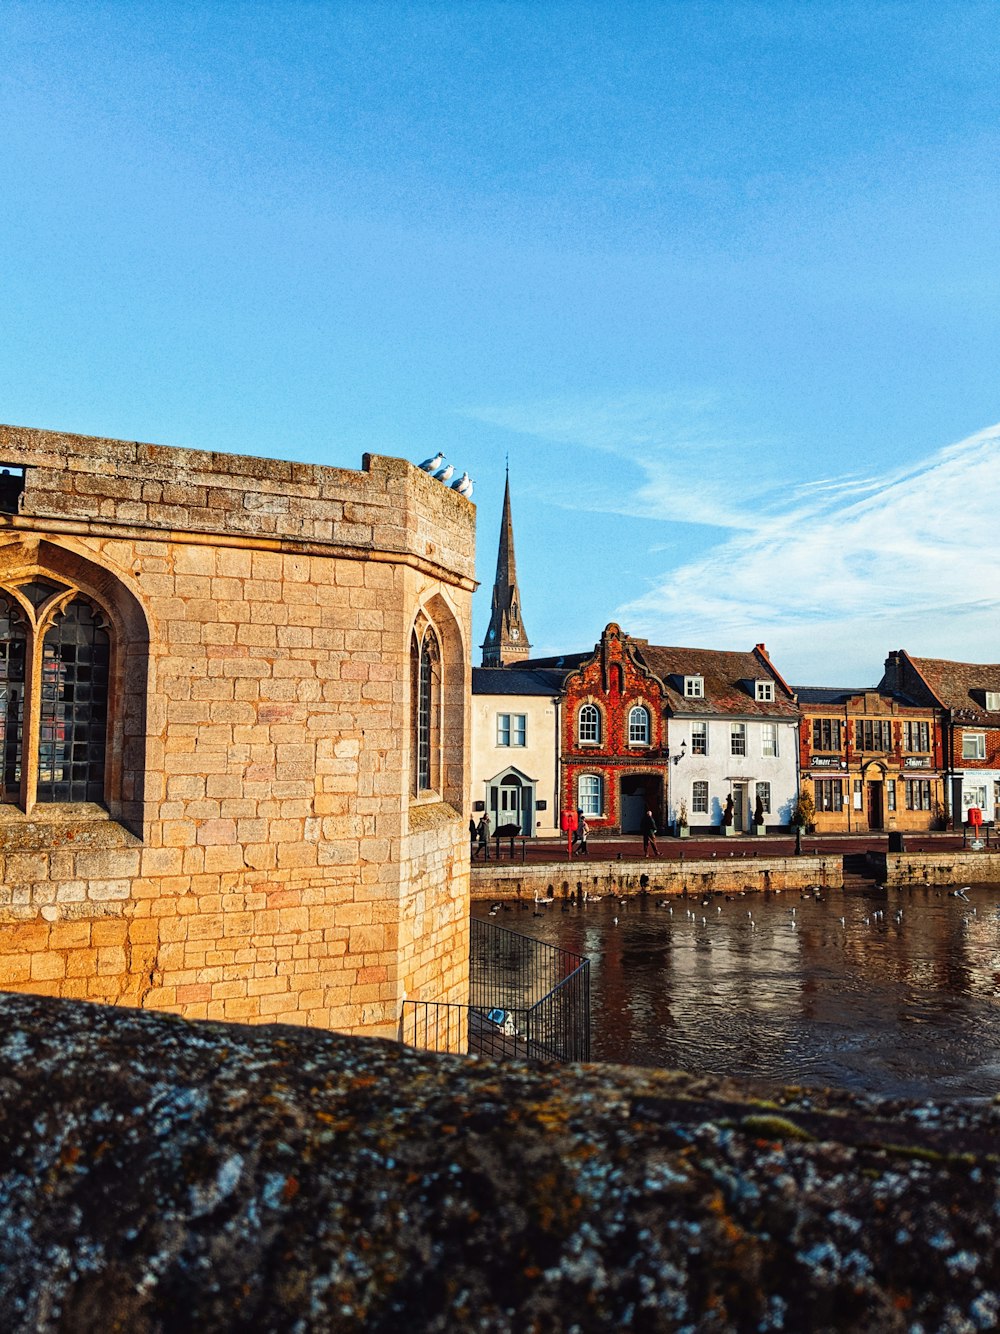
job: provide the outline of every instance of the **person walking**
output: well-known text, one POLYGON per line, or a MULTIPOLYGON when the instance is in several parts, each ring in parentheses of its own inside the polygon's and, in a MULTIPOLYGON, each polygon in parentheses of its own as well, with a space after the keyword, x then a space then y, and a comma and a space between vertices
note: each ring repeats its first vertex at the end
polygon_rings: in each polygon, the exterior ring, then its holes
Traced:
POLYGON ((478 856, 481 852, 486 860, 490 860, 489 844, 490 830, 490 823, 488 813, 484 812, 477 826, 478 845, 473 855, 478 856))
POLYGON ((643 840, 644 857, 648 857, 650 848, 654 856, 658 858, 658 851, 656 843, 657 828, 651 810, 647 809, 640 824, 640 830, 643 840))
POLYGON ((584 813, 581 810, 577 812, 578 819, 577 828, 574 834, 574 844, 573 851, 585 856, 589 855, 588 853, 587 840, 589 832, 589 827, 584 813))

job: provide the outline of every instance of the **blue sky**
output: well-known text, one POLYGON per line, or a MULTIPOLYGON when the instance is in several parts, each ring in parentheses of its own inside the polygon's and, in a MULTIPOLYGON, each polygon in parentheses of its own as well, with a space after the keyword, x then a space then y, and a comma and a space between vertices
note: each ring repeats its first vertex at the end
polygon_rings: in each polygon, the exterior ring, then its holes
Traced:
POLYGON ((538 654, 589 648, 609 619, 657 642, 740 649, 765 640, 779 669, 796 684, 870 684, 888 652, 1000 661, 1000 450, 1000 5, 984 4, 469 3, 7 2, 0 23, 2 144, 0 421, 355 467, 366 449, 420 460, 438 449, 475 479, 480 541, 475 643, 486 631, 505 465, 509 459, 525 624, 538 654))

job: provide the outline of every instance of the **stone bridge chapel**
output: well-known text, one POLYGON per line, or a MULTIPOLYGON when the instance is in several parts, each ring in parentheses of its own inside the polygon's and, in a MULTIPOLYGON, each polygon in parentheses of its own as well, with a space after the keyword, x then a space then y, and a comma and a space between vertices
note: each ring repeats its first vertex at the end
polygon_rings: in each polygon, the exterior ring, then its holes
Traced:
POLYGON ((192 1018, 303 1023, 395 1038, 404 998, 465 1002, 468 977, 467 735, 475 512, 471 503, 402 460, 365 455, 361 472, 7 427, 0 427, 0 988, 175 1011, 192 1018))

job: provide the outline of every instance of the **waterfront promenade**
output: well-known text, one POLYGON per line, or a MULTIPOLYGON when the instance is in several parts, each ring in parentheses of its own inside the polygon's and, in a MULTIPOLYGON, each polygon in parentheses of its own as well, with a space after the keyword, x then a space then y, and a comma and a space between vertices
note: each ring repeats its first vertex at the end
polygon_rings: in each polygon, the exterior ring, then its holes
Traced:
POLYGON ((665 837, 657 841, 659 857, 643 857, 641 839, 633 835, 591 838, 587 856, 569 856, 564 840, 501 840, 498 858, 496 839, 490 844, 491 861, 473 858, 470 890, 474 899, 539 897, 608 892, 626 895, 647 892, 670 894, 779 891, 811 888, 838 889, 855 882, 947 885, 968 882, 996 882, 1000 877, 1000 850, 995 846, 976 851, 963 842, 962 833, 904 834, 904 851, 890 850, 888 834, 804 836, 798 849, 795 838, 787 835, 686 838, 665 837))
MULTIPOLYGON (((652 856, 644 860, 641 835, 636 834, 590 836, 587 857, 576 854, 568 858, 566 838, 516 838, 512 847, 510 839, 500 839, 500 861, 585 864, 589 861, 655 861, 652 856)), ((787 857, 796 854, 796 837, 791 834, 722 836, 712 834, 681 839, 671 835, 661 835, 656 839, 660 860, 694 860, 710 857, 758 858, 787 857)), ((803 835, 800 852, 804 855, 848 855, 888 851, 889 835, 883 831, 857 834, 803 835)), ((906 852, 954 852, 963 850, 962 832, 903 833, 906 852)), ((496 859, 497 839, 491 839, 490 858, 496 859)), ((473 856, 473 868, 483 864, 481 857, 473 856)), ((1000 851, 999 842, 994 850, 1000 851)))

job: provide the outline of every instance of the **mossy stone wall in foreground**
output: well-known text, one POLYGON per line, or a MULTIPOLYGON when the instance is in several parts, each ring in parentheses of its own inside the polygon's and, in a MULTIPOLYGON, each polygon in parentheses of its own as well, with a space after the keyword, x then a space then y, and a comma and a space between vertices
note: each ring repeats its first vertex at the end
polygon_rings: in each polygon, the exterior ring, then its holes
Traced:
POLYGON ((792 1090, 767 1094, 687 1075, 595 1066, 547 1072, 412 1052, 394 1044, 293 1027, 238 1027, 32 996, 0 995, 0 1326, 6 1331, 321 1331, 818 1330, 987 1330, 1000 1319, 1000 1254, 995 1244, 1000 1176, 1000 1109, 991 1105, 913 1106, 792 1090))

